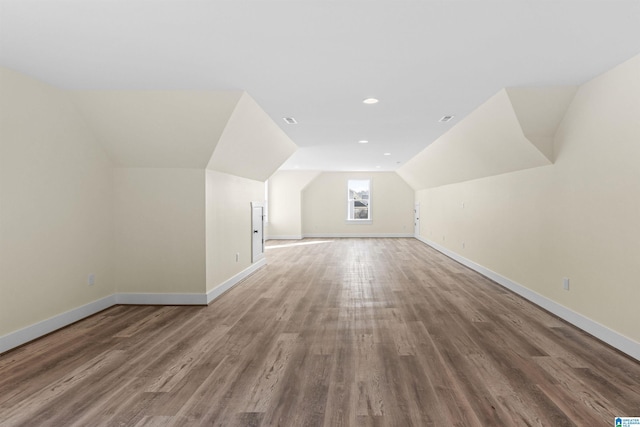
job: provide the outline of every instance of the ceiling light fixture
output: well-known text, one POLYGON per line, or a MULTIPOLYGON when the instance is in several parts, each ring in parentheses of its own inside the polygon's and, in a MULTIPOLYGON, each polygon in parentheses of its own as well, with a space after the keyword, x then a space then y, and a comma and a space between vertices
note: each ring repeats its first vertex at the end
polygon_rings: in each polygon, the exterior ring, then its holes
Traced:
POLYGON ((439 119, 439 122, 441 122, 445 123, 449 121, 455 117, 452 115, 446 115, 439 119))
POLYGON ((366 140, 359 140, 358 143, 362 144, 366 144, 370 141, 366 140))
POLYGON ((362 101, 362 102, 366 104, 375 104, 379 102, 379 100, 375 98, 367 98, 362 101))
POLYGON ((284 117, 283 120, 288 124, 297 124, 297 122, 295 118, 291 117, 284 117))
POLYGON ((385 152, 384 154, 385 156, 389 156, 392 154, 388 152, 385 152))

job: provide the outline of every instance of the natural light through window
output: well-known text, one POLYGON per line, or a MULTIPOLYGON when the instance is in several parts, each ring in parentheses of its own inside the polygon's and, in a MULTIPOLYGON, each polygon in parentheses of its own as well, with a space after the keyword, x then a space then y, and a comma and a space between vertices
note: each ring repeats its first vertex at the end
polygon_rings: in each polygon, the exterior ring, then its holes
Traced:
POLYGON ((348 180, 347 221, 371 221, 371 195, 370 180, 365 179, 363 180, 348 180))

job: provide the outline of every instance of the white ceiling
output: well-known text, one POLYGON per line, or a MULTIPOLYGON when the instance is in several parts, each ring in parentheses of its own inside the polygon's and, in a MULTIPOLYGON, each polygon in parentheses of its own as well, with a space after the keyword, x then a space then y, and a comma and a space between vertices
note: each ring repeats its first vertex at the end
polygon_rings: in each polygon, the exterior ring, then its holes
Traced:
POLYGON ((389 1, 317 0, 206 0, 120 0, 0 0, 0 64, 66 89, 170 90, 246 90, 300 148, 282 167, 286 169, 343 170, 395 170, 505 86, 579 85, 640 52, 640 0, 536 0, 472 1, 438 0, 389 1), (377 105, 365 105, 360 101, 371 96, 381 99, 377 105), (451 114, 457 116, 448 124, 438 123, 438 118, 451 114), (285 125, 282 117, 296 117, 298 125, 285 125), (370 140, 369 144, 357 144, 360 139, 370 140))

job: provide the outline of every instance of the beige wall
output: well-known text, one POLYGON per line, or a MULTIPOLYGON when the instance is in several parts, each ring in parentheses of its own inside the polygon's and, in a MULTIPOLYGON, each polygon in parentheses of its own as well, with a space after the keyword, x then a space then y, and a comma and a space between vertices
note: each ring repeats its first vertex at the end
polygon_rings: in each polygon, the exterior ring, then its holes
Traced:
POLYGON ((83 118, 98 137, 101 143, 117 167, 164 168, 205 168, 243 92, 238 91, 150 90, 76 90, 69 93, 83 118))
POLYGON ((294 153, 297 147, 287 135, 245 91, 242 95, 229 119, 210 159, 207 168, 214 170, 263 182, 278 169, 283 162, 294 153))
MULTIPOLYGON (((147 129, 148 121, 142 120, 133 127, 121 126, 136 118, 136 114, 116 114, 117 103, 136 95, 152 102, 146 94, 115 94, 117 101, 108 93, 96 94, 88 104, 80 101, 83 94, 60 90, 0 66, 0 349, 7 349, 117 302, 116 295, 141 294, 128 301, 144 302, 147 294, 193 294, 201 296, 207 291, 243 272, 251 265, 251 245, 250 202, 264 200, 264 183, 223 173, 204 170, 217 139, 202 138, 210 129, 198 119, 201 126, 195 132, 190 128, 166 136, 161 144, 164 154, 143 156, 144 150, 155 149, 156 129, 147 129), (175 163, 193 164, 193 168, 169 166, 173 157, 165 152, 178 135, 187 136, 178 143, 185 153, 175 163), (210 149, 204 151, 202 140, 211 141, 210 149), (95 275, 95 285, 89 286, 89 274, 95 275), (112 112, 103 114, 102 107, 107 104, 112 112), (115 166, 110 154, 116 156, 120 167, 115 166), (147 160, 155 167, 141 167, 147 160), (240 262, 235 262, 235 253, 240 253, 240 262)), ((210 112, 229 110, 227 97, 209 94, 204 97, 210 112)), ((286 140, 287 151, 281 149, 270 157, 270 163, 282 162, 295 147, 286 140)), ((152 96, 184 100, 183 104, 193 106, 193 96, 166 93, 152 96)), ((175 299, 160 298, 152 301, 204 301, 180 295, 175 299)), ((271 140, 254 139, 254 143, 268 151, 271 140)), ((167 126, 173 129, 185 121, 175 120, 167 126)))
POLYGON ((251 244, 252 238, 251 209, 251 201, 264 202, 264 183, 216 171, 206 170, 206 290, 209 291, 240 272, 251 265, 251 244), (236 262, 235 254, 239 252, 239 261, 236 262))
POLYGON ((640 311, 637 306, 640 296, 640 200, 637 195, 640 187, 640 55, 580 87, 556 133, 554 144, 555 161, 553 165, 418 191, 416 197, 421 206, 421 236, 437 243, 570 309, 636 341, 640 341, 640 311), (562 277, 570 277, 571 291, 562 290, 562 277))
POLYGON ((304 235, 331 235, 402 234, 413 235, 413 220, 414 192, 410 186, 394 172, 323 172, 302 191, 302 229, 304 235), (371 210, 372 220, 371 224, 361 224, 347 223, 347 179, 371 179, 371 210))
POLYGON ((0 336, 111 294, 114 290, 112 277, 113 185, 111 162, 82 120, 64 92, 0 67, 0 328, 0 336), (88 276, 95 273, 95 284, 88 287, 88 276))
POLYGON ((302 238, 302 209, 301 194, 304 188, 321 173, 317 171, 279 171, 272 175, 269 179, 268 223, 266 228, 268 238, 285 238, 298 239, 302 238))
POLYGON ((205 171, 201 169, 119 168, 115 170, 115 280, 117 292, 132 293, 204 293, 205 286, 205 171))

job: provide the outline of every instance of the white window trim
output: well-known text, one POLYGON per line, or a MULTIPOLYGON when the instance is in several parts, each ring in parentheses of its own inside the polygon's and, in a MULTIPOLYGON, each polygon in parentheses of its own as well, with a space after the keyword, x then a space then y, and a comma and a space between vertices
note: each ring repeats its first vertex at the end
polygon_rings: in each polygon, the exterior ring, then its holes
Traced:
POLYGON ((372 178, 354 178, 350 179, 348 178, 346 188, 347 195, 346 214, 346 218, 345 222, 348 224, 358 224, 365 225, 373 223, 372 216, 372 178), (350 202, 349 193, 349 182, 354 180, 365 181, 369 181, 369 198, 368 213, 369 219, 349 219, 349 206, 350 202))
POLYGON ((360 225, 358 224, 364 225, 369 224, 373 224, 373 221, 370 219, 348 219, 344 221, 348 224, 355 225, 360 225))

